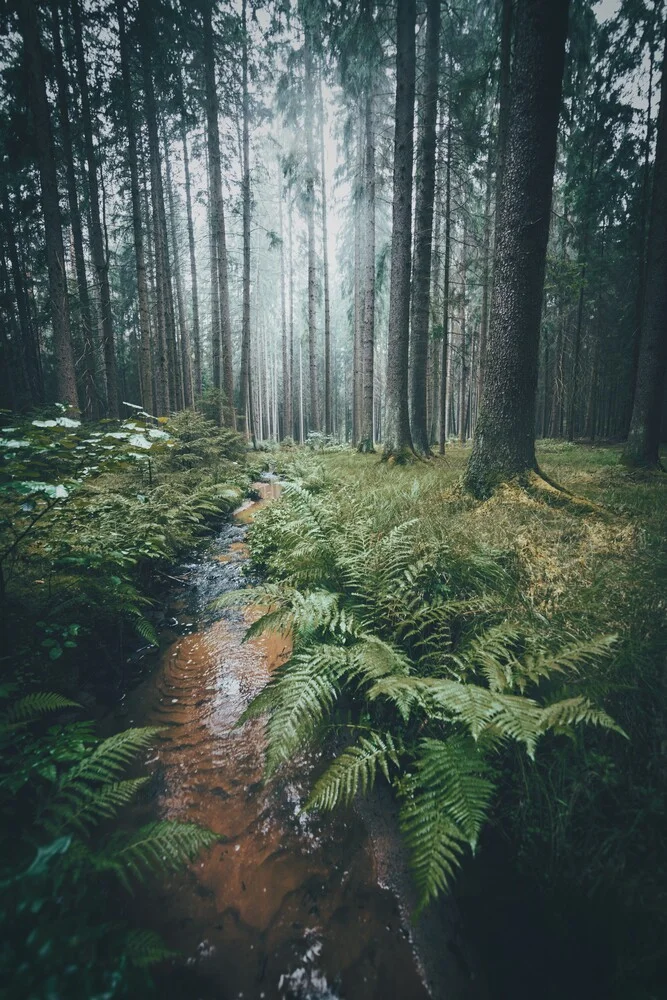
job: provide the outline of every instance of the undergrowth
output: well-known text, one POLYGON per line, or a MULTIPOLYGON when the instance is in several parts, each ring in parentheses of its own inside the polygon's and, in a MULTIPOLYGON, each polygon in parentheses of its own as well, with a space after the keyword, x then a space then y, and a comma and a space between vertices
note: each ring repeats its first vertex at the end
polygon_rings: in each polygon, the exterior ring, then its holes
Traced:
POLYGON ((100 742, 80 703, 93 710, 102 702, 119 698, 127 682, 124 663, 133 649, 158 643, 156 595, 173 561, 192 548, 240 501, 251 480, 241 437, 190 411, 158 422, 141 413, 126 421, 82 424, 57 408, 18 420, 4 413, 0 433, 0 595, 3 647, 0 662, 0 814, 0 881, 3 893, 0 908, 0 996, 103 998, 147 996, 151 991, 150 966, 170 956, 158 936, 117 919, 116 884, 129 891, 156 870, 172 870, 188 862, 215 838, 210 832, 191 824, 164 821, 127 833, 117 821, 118 812, 142 792, 147 778, 124 774, 160 736, 154 729, 130 729, 100 742))
POLYGON ((226 602, 247 600, 270 608, 248 634, 267 628, 291 634, 294 653, 242 717, 267 714, 267 772, 276 771, 306 741, 328 744, 333 760, 314 784, 307 807, 323 810, 346 805, 380 778, 391 783, 401 807, 401 820, 423 906, 448 887, 467 850, 475 851, 489 823, 507 837, 519 868, 556 895, 581 894, 622 911, 624 920, 640 919, 646 934, 615 941, 614 987, 619 997, 656 978, 665 961, 664 940, 667 891, 664 755, 667 742, 664 676, 665 488, 660 476, 631 476, 619 466, 616 449, 586 449, 546 442, 538 458, 549 476, 607 510, 604 518, 551 507, 509 485, 480 505, 457 486, 466 452, 454 447, 446 460, 389 470, 375 460, 349 453, 297 456, 284 469, 290 481, 281 499, 258 515, 250 533, 251 556, 268 581, 256 592, 228 597, 226 602))

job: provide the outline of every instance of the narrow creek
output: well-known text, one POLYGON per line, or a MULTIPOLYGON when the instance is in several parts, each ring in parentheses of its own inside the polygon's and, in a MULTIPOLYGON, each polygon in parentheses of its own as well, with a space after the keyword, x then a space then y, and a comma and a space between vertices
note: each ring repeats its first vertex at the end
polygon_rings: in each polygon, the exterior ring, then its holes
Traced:
POLYGON ((178 571, 185 580, 179 608, 185 631, 166 649, 154 671, 127 698, 124 724, 161 726, 164 732, 148 762, 153 794, 134 811, 132 823, 167 817, 202 824, 219 835, 219 842, 180 875, 163 877, 128 905, 144 925, 156 929, 181 956, 160 977, 160 993, 168 998, 271 1000, 427 1000, 471 1000, 482 995, 451 943, 459 931, 438 926, 419 930, 410 924, 401 873, 405 866, 382 804, 363 817, 357 812, 320 817, 300 813, 316 758, 304 756, 270 782, 263 782, 263 726, 260 719, 234 728, 242 711, 289 652, 284 639, 273 635, 241 642, 252 612, 212 612, 209 603, 221 594, 246 585, 243 569, 249 559, 244 537, 255 511, 280 493, 276 480, 255 484, 262 498, 242 506, 202 555, 178 571))

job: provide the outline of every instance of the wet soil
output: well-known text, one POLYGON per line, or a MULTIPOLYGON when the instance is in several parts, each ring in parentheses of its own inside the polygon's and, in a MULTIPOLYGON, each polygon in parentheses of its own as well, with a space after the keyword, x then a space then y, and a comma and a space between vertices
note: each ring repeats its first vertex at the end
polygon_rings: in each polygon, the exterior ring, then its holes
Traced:
POLYGON ((458 1000, 480 996, 469 971, 451 950, 459 929, 440 925, 415 931, 409 920, 410 903, 400 885, 406 882, 404 859, 397 854, 395 826, 383 804, 367 807, 365 819, 355 812, 318 818, 300 813, 318 758, 304 756, 268 783, 263 781, 263 721, 257 720, 236 728, 238 717, 290 651, 284 639, 273 634, 242 643, 251 612, 211 610, 210 603, 220 594, 245 585, 248 556, 243 537, 255 512, 279 492, 276 481, 256 485, 263 499, 245 503, 200 559, 179 569, 177 576, 188 581, 181 599, 183 633, 165 650, 154 672, 127 699, 124 724, 162 726, 163 733, 148 762, 154 795, 134 812, 133 823, 163 817, 198 823, 216 832, 220 840, 182 874, 164 877, 131 903, 134 918, 159 931, 168 945, 182 955, 159 974, 163 997, 265 1000, 425 1000, 428 996, 458 1000))

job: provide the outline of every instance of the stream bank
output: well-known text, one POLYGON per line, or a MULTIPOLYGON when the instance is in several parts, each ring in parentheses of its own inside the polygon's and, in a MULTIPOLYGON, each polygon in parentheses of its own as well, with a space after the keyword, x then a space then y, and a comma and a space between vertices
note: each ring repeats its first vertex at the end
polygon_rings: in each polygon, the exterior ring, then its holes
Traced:
POLYGON ((180 597, 186 623, 182 634, 164 651, 154 672, 127 697, 123 724, 161 726, 164 733, 147 764, 152 773, 152 795, 134 811, 138 823, 159 817, 199 823, 219 834, 219 843, 181 874, 164 878, 132 903, 133 914, 181 954, 157 978, 164 997, 243 998, 247 1000, 387 1000, 394 997, 409 1000, 477 1000, 486 994, 465 957, 455 906, 432 913, 415 925, 409 920, 414 901, 390 797, 377 794, 355 812, 321 816, 300 813, 319 755, 302 756, 276 778, 263 783, 263 724, 255 719, 236 729, 236 720, 290 651, 284 638, 268 635, 242 643, 252 611, 211 612, 210 604, 217 596, 245 585, 249 557, 243 538, 255 511, 279 494, 279 483, 272 479, 255 485, 262 499, 245 503, 198 560, 181 567, 177 576, 187 582, 180 597))

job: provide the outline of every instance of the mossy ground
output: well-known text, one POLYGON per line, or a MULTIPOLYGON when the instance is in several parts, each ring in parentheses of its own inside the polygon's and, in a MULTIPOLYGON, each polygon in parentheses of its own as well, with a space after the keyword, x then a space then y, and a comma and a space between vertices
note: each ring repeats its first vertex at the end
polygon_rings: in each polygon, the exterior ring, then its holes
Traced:
MULTIPOLYGON (((570 493, 574 502, 554 505, 549 497, 520 483, 503 486, 487 501, 474 501, 460 485, 470 448, 448 444, 446 457, 395 466, 350 450, 324 451, 314 458, 330 488, 360 489, 371 507, 385 510, 379 531, 414 518, 410 531, 444 537, 459 553, 476 546, 488 547, 516 579, 510 613, 538 614, 546 634, 581 636, 614 633, 619 637, 614 658, 584 683, 597 686, 604 705, 630 738, 590 732, 545 748, 533 766, 509 780, 499 808, 498 827, 505 831, 515 872, 545 896, 551 924, 586 928, 590 962, 605 969, 598 996, 651 998, 660 995, 656 988, 667 977, 667 701, 665 612, 667 587, 667 478, 663 472, 629 471, 621 462, 621 446, 597 447, 538 441, 537 460, 546 477, 570 493)), ((543 996, 563 995, 547 989, 543 996)))

